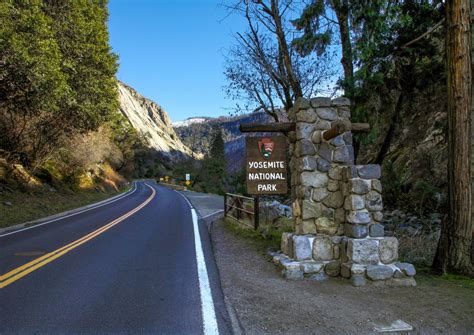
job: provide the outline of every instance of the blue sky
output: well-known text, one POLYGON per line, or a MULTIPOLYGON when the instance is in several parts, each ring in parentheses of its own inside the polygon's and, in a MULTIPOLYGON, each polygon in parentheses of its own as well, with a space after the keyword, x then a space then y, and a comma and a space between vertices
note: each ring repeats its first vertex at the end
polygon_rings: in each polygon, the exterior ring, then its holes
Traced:
POLYGON ((232 44, 234 32, 245 30, 244 21, 236 15, 225 18, 227 11, 220 6, 221 0, 109 0, 109 23, 110 39, 114 52, 118 54, 120 66, 118 74, 119 79, 133 87, 141 94, 155 101, 167 111, 173 122, 193 116, 217 116, 229 114, 228 108, 232 107, 235 103, 225 97, 222 87, 226 82, 223 74, 225 50, 232 44))

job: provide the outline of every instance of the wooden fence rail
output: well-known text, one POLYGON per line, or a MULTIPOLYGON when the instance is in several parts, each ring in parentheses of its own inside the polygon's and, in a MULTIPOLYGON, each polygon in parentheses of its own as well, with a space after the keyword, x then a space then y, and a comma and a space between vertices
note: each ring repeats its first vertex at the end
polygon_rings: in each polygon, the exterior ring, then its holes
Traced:
POLYGON ((227 193, 224 196, 224 216, 232 218, 246 225, 249 225, 244 219, 248 219, 253 223, 253 227, 256 231, 259 225, 259 202, 258 197, 253 198, 235 194, 227 193), (235 216, 231 215, 235 213, 235 216))

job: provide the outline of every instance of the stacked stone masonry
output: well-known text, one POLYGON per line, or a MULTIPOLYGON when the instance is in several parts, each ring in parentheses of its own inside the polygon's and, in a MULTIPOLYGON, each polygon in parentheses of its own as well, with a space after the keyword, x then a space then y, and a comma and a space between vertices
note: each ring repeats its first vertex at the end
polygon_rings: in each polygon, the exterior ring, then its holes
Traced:
POLYGON ((379 165, 354 165, 354 152, 351 132, 344 133, 328 141, 324 141, 323 134, 337 122, 350 120, 350 100, 343 98, 332 99, 326 98, 314 98, 310 100, 298 99, 295 105, 289 112, 289 118, 296 122, 296 131, 289 133, 290 149, 290 162, 294 223, 294 233, 283 233, 280 253, 274 255, 274 261, 282 270, 282 274, 288 279, 301 279, 306 277, 317 280, 340 276, 350 279, 353 285, 360 286, 369 283, 377 285, 412 286, 416 285, 414 278, 415 270, 412 264, 398 262, 398 242, 395 237, 384 237, 384 228, 381 223, 383 204, 382 199, 381 170, 379 165))

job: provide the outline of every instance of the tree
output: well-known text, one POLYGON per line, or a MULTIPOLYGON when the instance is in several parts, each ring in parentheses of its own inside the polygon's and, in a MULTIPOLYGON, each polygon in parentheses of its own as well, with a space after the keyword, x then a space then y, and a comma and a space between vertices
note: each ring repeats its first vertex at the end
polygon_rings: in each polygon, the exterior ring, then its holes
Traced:
POLYGON ((292 33, 288 18, 290 12, 295 10, 291 0, 282 1, 273 0, 269 1, 242 1, 232 8, 243 14, 247 22, 248 31, 237 34, 235 47, 230 49, 227 61, 225 73, 229 83, 227 87, 227 95, 239 99, 245 99, 253 111, 261 109, 271 116, 275 121, 279 121, 277 110, 282 107, 286 110, 290 109, 297 98, 303 96, 309 97, 315 94, 324 81, 334 74, 332 67, 328 66, 330 59, 329 54, 305 58, 299 55, 288 39, 288 35, 292 33))
POLYGON ((203 188, 205 192, 223 194, 224 192, 227 181, 227 163, 225 155, 225 147, 221 129, 219 129, 214 133, 209 152, 204 159, 198 178, 202 183, 203 188))
POLYGON ((452 272, 472 275, 474 270, 471 255, 472 236, 473 232, 471 186, 471 159, 470 155, 471 147, 471 92, 472 88, 471 53, 470 0, 452 0, 446 2, 446 19, 448 27, 446 44, 447 52, 447 63, 448 113, 448 146, 449 220, 443 223, 440 240, 434 264, 435 268, 443 273, 452 272))

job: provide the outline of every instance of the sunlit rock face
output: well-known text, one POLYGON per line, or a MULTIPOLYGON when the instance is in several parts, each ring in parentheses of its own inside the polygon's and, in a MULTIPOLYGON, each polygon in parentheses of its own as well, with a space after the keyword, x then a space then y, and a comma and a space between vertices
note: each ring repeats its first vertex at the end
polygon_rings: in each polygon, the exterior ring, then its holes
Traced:
POLYGON ((180 139, 176 134, 172 126, 170 118, 164 109, 154 102, 144 97, 132 88, 122 82, 118 82, 119 100, 121 113, 128 119, 134 128, 147 138, 149 147, 158 151, 171 158, 181 158, 187 156, 192 156, 191 150, 182 143, 180 139))

